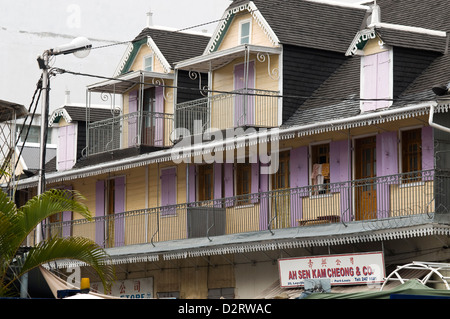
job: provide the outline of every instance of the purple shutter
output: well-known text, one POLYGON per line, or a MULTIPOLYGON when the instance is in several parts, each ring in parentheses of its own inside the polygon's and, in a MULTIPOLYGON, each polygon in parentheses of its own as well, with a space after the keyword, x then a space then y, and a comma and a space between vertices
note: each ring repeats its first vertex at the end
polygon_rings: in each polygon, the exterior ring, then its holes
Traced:
POLYGON ((233 200, 233 194, 234 184, 233 173, 234 175, 233 168, 233 163, 224 163, 224 189, 226 201, 225 200, 226 207, 232 206, 234 201, 233 200))
POLYGON ((422 170, 429 170, 434 169, 434 148, 433 129, 431 126, 427 126, 422 128, 422 170))
POLYGON ((302 199, 304 196, 308 196, 308 191, 306 187, 308 184, 308 150, 306 146, 295 148, 290 151, 290 165, 289 169, 290 173, 291 201, 291 227, 297 226, 297 220, 301 220, 303 216, 302 203, 302 199))
MULTIPOLYGON (((235 95, 235 126, 238 127, 248 125, 254 125, 254 104, 255 106, 254 96, 248 96, 240 94, 235 95)), ((246 70, 247 64, 243 63, 235 66, 234 73, 234 90, 241 90, 241 93, 254 93, 255 81, 255 76, 254 61, 250 61, 248 64, 248 69, 247 84, 246 81, 246 70), (247 91, 241 89, 251 89, 247 91)))
MULTIPOLYGON (((376 99, 390 99, 390 75, 389 77, 390 71, 390 56, 389 51, 386 51, 376 54, 377 58, 377 86, 376 99)), ((390 101, 386 100, 381 100, 376 102, 376 108, 384 108, 390 106, 390 101)))
MULTIPOLYGON (((62 220, 63 224, 62 228, 62 235, 63 237, 67 237, 71 236, 71 223, 70 223, 72 220, 72 211, 64 211, 62 214, 62 220)), ((72 187, 70 186, 65 186, 64 189, 67 190, 72 190, 72 187)))
POLYGON ((260 187, 260 165, 258 160, 256 163, 251 163, 251 189, 252 197, 251 202, 253 203, 257 203, 258 201, 258 195, 260 187))
POLYGON ((155 137, 154 145, 157 146, 163 146, 164 142, 164 108, 163 87, 155 87, 155 108, 153 116, 155 117, 155 137))
POLYGON ((128 120, 128 147, 130 147, 136 145, 137 141, 137 131, 138 127, 137 122, 138 100, 138 92, 137 90, 135 91, 131 91, 129 94, 129 108, 128 112, 130 116, 128 120))
POLYGON ((215 202, 215 205, 220 206, 221 202, 220 200, 222 197, 222 164, 220 163, 214 163, 214 189, 213 187, 214 193, 214 199, 219 200, 215 202))
POLYGON ((58 128, 58 141, 57 160, 58 170, 66 170, 72 168, 75 163, 75 159, 76 155, 75 156, 76 134, 76 128, 74 124, 69 124, 71 125, 63 126, 58 128))
POLYGON ((340 192, 340 205, 341 219, 345 221, 350 221, 351 215, 351 191, 349 162, 350 158, 350 140, 343 140, 341 141, 334 141, 330 143, 330 174, 331 192, 340 192))
POLYGON ((125 211, 125 179, 124 175, 119 177, 115 178, 114 183, 115 190, 114 199, 114 213, 116 214, 114 220, 114 228, 115 236, 114 234, 115 247, 124 246, 125 242, 125 219, 122 213, 125 211))
POLYGON ((96 182, 96 192, 95 213, 96 221, 95 230, 96 228, 95 235, 95 239, 96 243, 102 247, 104 247, 105 243, 105 239, 104 235, 105 229, 104 219, 105 213, 105 181, 101 180, 96 182))
POLYGON ((391 176, 398 174, 398 140, 397 131, 387 132, 376 135, 376 155, 377 185, 376 189, 377 205, 377 218, 384 218, 389 217, 390 207, 390 184, 398 182, 396 178, 398 176, 391 176))
MULTIPOLYGON (((269 219, 268 221, 269 207, 269 174, 260 174, 260 226, 260 230, 267 230, 269 219)), ((261 166, 269 166, 266 164, 262 164, 261 162, 261 166)))
MULTIPOLYGON (((363 94, 362 99, 372 99, 376 98, 376 94, 377 90, 376 86, 377 84, 377 58, 376 53, 372 55, 367 55, 362 58, 363 68, 362 75, 363 79, 362 80, 364 84, 363 89, 363 94)), ((376 109, 376 101, 367 100, 369 101, 362 101, 361 111, 365 112, 370 111, 376 109)))
POLYGON ((57 165, 58 170, 65 170, 66 156, 67 155, 65 146, 66 144, 67 126, 63 126, 58 128, 58 139, 57 160, 57 165))
POLYGON ((173 214, 175 213, 176 197, 176 168, 170 168, 162 170, 161 175, 161 205, 162 215, 173 214))

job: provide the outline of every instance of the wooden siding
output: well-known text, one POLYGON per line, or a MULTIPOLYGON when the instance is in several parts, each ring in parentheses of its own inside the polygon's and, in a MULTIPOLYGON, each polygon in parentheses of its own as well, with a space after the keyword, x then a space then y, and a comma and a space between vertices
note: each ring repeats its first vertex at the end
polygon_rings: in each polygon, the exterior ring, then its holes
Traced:
POLYGON ((226 34, 221 43, 218 50, 223 50, 234 47, 239 45, 240 23, 245 20, 251 20, 251 33, 250 44, 254 45, 269 46, 273 46, 270 40, 258 24, 258 22, 254 19, 250 13, 245 13, 243 14, 239 14, 234 17, 228 29, 226 34))

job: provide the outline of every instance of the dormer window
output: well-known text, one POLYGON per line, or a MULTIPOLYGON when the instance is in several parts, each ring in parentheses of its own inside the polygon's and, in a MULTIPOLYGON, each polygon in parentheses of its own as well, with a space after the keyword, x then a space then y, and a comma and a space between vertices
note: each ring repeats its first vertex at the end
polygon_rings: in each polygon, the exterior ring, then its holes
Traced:
POLYGON ((153 55, 149 55, 144 57, 144 70, 149 72, 153 71, 153 55))
POLYGON ((392 80, 393 82, 392 72, 393 74, 392 65, 392 49, 371 54, 367 54, 362 57, 361 66, 361 98, 364 99, 361 103, 361 111, 363 112, 372 111, 377 109, 389 107, 392 103, 393 87, 392 80))
POLYGON ((251 25, 251 20, 245 20, 240 23, 240 27, 239 44, 248 44, 250 43, 251 25))

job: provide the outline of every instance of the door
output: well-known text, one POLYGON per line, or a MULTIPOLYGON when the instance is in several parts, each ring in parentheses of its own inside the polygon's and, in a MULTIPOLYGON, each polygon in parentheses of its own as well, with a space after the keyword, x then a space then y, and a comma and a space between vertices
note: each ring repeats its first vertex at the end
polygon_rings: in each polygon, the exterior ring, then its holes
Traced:
POLYGON ((152 146, 154 145, 156 117, 154 116, 155 112, 156 101, 155 94, 155 88, 151 88, 144 90, 143 116, 142 135, 142 144, 145 145, 152 146))
POLYGON ((355 214, 356 220, 360 220, 375 219, 377 215, 376 186, 376 136, 364 138, 355 140, 355 177, 356 181, 355 186, 355 193, 356 209, 355 214))

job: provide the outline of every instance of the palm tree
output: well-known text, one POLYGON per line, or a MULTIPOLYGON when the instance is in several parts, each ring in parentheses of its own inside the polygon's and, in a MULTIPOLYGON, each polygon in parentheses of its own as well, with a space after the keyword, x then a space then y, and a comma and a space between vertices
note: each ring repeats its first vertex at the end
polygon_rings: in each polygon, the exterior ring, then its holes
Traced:
POLYGON ((4 192, 0 190, 0 296, 11 295, 13 285, 18 278, 30 271, 46 263, 60 259, 71 259, 83 262, 90 266, 96 271, 105 287, 109 287, 115 277, 114 268, 107 262, 109 257, 103 249, 90 239, 79 237, 58 238, 58 237, 49 238, 29 248, 19 269, 11 275, 11 270, 28 235, 33 232, 40 223, 50 216, 65 211, 74 211, 91 221, 92 217, 87 206, 81 203, 82 197, 77 191, 59 190, 53 189, 31 199, 23 206, 19 208, 8 197, 4 192))

